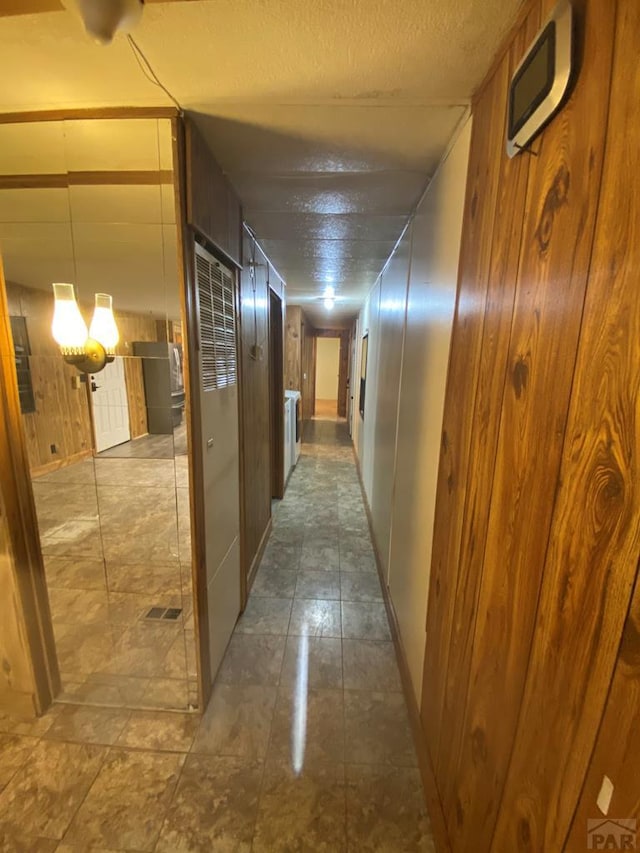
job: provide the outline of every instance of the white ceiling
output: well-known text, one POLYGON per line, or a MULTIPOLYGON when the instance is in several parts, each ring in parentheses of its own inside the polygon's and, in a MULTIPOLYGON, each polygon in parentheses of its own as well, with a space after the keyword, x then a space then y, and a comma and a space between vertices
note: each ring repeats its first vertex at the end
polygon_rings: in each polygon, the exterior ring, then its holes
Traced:
MULTIPOLYGON (((148 5, 134 35, 161 80, 185 108, 192 112, 243 201, 246 218, 287 283, 288 301, 303 303, 319 326, 353 315, 376 277, 463 115, 470 96, 484 75, 502 36, 513 20, 521 0, 308 0, 196 0, 148 5), (319 298, 329 276, 341 300, 329 319, 319 298)), ((170 102, 162 92, 145 79, 122 36, 106 49, 90 42, 69 11, 0 18, 0 47, 3 71, 0 81, 0 111, 170 102)))

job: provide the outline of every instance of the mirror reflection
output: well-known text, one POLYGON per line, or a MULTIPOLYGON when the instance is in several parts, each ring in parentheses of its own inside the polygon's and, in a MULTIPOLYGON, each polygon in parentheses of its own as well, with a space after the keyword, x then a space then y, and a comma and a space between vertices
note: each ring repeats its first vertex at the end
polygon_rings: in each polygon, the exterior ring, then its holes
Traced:
POLYGON ((122 706, 184 708, 198 704, 191 578, 191 541, 183 348, 184 337, 179 288, 171 127, 169 119, 102 119, 0 125, 0 248, 5 270, 23 418, 63 688, 61 699, 122 706), (100 372, 85 372, 66 362, 51 332, 54 306, 52 283, 73 283, 81 314, 89 329, 96 294, 111 294, 119 339, 111 359, 100 372))

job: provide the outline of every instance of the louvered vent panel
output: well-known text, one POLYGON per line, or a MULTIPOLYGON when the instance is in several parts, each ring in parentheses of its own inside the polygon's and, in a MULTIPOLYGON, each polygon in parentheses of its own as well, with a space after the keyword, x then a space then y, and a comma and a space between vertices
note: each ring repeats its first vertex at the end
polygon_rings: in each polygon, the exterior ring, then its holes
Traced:
POLYGON ((203 391, 209 391, 224 388, 237 383, 237 372, 235 322, 235 308, 233 296, 233 278, 226 269, 196 253, 196 272, 200 319, 200 337, 203 391))

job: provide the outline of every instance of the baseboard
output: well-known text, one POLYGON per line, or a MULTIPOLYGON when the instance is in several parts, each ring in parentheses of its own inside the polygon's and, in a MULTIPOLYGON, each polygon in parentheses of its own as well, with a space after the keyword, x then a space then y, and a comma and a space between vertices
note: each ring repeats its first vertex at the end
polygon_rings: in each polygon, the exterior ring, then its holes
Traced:
POLYGON ((0 713, 8 714, 14 716, 25 719, 31 719, 37 716, 35 700, 35 696, 31 693, 25 693, 10 689, 2 689, 0 692, 0 713))
POLYGON ((261 539, 256 553, 254 557, 248 573, 247 582, 247 598, 252 587, 271 533, 272 529, 272 518, 270 517, 261 539))
POLYGON ((365 490, 359 460, 354 448, 354 457, 357 471, 378 573, 400 673, 403 692, 405 699, 425 795, 425 799, 430 819, 437 853, 451 853, 451 847, 448 836, 442 805, 435 780, 435 776, 420 716, 419 707, 413 689, 407 658, 400 634, 398 621, 385 579, 380 553, 373 526, 371 511, 365 490))
POLYGON ((44 465, 36 467, 30 469, 31 478, 36 478, 43 475, 85 460, 93 456, 93 451, 89 449, 71 455, 58 460, 53 461, 44 465))

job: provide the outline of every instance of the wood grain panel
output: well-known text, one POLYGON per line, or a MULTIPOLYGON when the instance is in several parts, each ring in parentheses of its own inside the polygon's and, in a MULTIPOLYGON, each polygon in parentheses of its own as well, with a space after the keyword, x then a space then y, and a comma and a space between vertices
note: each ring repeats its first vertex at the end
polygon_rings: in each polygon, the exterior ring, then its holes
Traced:
MULTIPOLYGON (((508 158, 503 146, 499 165, 495 221, 503 226, 495 231, 491 255, 469 456, 475 463, 469 466, 459 562, 459 571, 450 639, 443 711, 441 740, 437 763, 444 796, 449 799, 455 783, 455 764, 459 754, 461 730, 459 710, 464 708, 471 662, 473 633, 468 626, 474 625, 487 531, 493 472, 496 458, 499 420, 494 414, 500 411, 505 381, 519 259, 524 217, 529 157, 508 158)), ((508 57, 510 77, 536 33, 539 25, 539 14, 536 7, 516 35, 508 57)))
POLYGON ((498 144, 505 121, 505 97, 508 73, 508 60, 504 60, 474 108, 471 148, 465 204, 458 291, 449 362, 437 487, 429 597, 421 714, 431 756, 440 789, 444 788, 442 776, 438 774, 436 762, 439 751, 449 645, 457 585, 457 577, 475 393, 482 333, 501 152, 498 144))
POLYGON ((302 313, 300 307, 287 305, 285 315, 284 360, 284 390, 301 390, 301 359, 302 313))
POLYGON ((245 233, 243 249, 243 268, 239 280, 240 324, 239 344, 241 405, 243 414, 242 449, 244 460, 243 472, 244 480, 243 571, 248 578, 258 557, 271 517, 270 403, 269 390, 269 264, 254 239, 245 233), (251 275, 251 260, 256 262, 255 275, 251 275))
POLYGON ((638 782, 638 769, 640 765, 640 581, 637 577, 632 604, 625 625, 613 681, 593 754, 589 766, 584 787, 565 848, 570 853, 582 853, 586 845, 587 819, 604 819, 596 803, 605 773, 615 785, 609 811, 612 818, 635 818, 640 823, 640 786, 638 782))
POLYGON ((186 135, 186 166, 187 222, 205 236, 236 265, 241 265, 241 237, 242 215, 240 202, 212 154, 206 142, 193 122, 185 119, 186 135))
POLYGON ((540 138, 538 156, 530 161, 527 207, 508 360, 508 373, 500 416, 500 427, 467 702, 454 790, 444 803, 453 849, 488 850, 507 772, 523 690, 557 482, 598 201, 607 114, 607 88, 611 70, 612 18, 608 0, 574 3, 584 41, 585 63, 570 101, 540 138))
POLYGON ((315 415, 316 361, 316 330, 311 325, 307 317, 303 312, 302 329, 302 386, 301 390, 302 402, 302 413, 303 421, 308 421, 315 415))
MULTIPOLYGON (((623 0, 619 5, 605 164, 593 253, 559 483, 527 681, 514 750, 494 842, 496 849, 560 849, 565 838, 594 744, 612 677, 640 554, 640 292, 637 281, 640 267, 640 199, 637 186, 628 177, 640 173, 640 99, 637 47, 640 40, 640 6, 623 0)), ((596 34, 603 54, 611 39, 610 16, 604 5, 593 2, 592 35, 596 34)), ((627 669, 624 656, 634 644, 628 636, 620 667, 627 669)), ((633 615, 626 628, 633 633, 633 615)))
POLYGON ((10 702, 9 710, 30 714, 43 713, 59 689, 60 683, 34 502, 29 473, 29 463, 19 403, 13 348, 3 269, 0 260, 0 575, 3 601, 0 605, 0 657, 2 661, 0 684, 0 702, 10 702))

